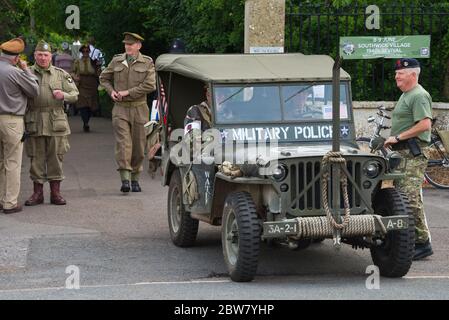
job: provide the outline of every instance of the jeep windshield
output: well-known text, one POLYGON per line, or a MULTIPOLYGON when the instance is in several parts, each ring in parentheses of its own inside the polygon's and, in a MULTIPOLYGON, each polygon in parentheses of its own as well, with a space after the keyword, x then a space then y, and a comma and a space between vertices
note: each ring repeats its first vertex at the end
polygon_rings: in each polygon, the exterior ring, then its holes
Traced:
MULTIPOLYGON (((246 85, 238 86, 214 86, 214 94, 215 118, 217 124, 258 123, 287 122, 307 122, 313 120, 332 120, 332 84, 330 83, 308 83, 273 85, 258 85, 250 86, 246 85)), ((340 88, 340 118, 344 120, 349 118, 349 92, 348 83, 341 83, 340 88)))

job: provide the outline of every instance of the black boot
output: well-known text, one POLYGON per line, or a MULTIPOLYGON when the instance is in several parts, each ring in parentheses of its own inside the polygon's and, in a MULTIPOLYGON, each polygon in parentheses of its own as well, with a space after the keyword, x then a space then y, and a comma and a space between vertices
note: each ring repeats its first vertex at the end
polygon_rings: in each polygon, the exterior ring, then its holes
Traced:
POLYGON ((131 184, 132 192, 140 192, 142 191, 140 186, 138 182, 139 181, 131 181, 131 184))
POLYGON ((124 180, 123 179, 122 184, 120 191, 124 193, 128 193, 130 190, 130 185, 129 180, 124 180))
POLYGON ((433 254, 433 251, 429 240, 428 240, 424 243, 415 243, 415 253, 413 259, 414 260, 420 260, 433 254))
POLYGON ((91 115, 91 111, 89 107, 85 107, 80 109, 80 113, 83 123, 83 128, 84 132, 88 132, 90 131, 89 122, 91 115))

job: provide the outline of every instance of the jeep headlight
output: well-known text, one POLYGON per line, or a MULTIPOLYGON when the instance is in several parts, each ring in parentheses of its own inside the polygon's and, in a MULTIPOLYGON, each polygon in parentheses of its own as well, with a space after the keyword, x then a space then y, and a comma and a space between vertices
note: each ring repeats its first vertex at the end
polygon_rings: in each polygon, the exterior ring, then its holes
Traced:
POLYGON ((286 165, 284 164, 278 164, 272 168, 271 174, 274 179, 279 182, 284 180, 286 177, 288 173, 288 169, 286 165))
POLYGON ((365 165, 363 169, 364 174, 369 178, 373 179, 377 177, 380 173, 381 171, 381 166, 379 162, 375 161, 371 161, 366 164, 365 165))
POLYGON ((402 156, 397 152, 394 151, 389 153, 385 156, 388 161, 390 171, 393 171, 399 167, 402 161, 402 156))

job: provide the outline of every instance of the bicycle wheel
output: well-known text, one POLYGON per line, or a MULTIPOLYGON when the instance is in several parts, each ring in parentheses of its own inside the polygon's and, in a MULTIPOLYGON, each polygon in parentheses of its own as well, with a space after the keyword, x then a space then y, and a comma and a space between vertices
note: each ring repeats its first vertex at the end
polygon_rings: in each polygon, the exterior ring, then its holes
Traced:
POLYGON ((449 189, 449 159, 445 153, 443 147, 435 144, 431 151, 429 155, 429 160, 428 165, 425 172, 425 179, 432 185, 437 188, 442 189, 449 189))

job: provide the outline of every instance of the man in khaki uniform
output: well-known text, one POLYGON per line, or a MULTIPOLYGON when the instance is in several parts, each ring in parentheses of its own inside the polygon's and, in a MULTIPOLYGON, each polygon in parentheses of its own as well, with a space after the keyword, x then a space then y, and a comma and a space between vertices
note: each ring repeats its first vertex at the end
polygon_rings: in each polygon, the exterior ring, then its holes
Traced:
POLYGON ((146 139, 144 125, 149 119, 149 109, 147 103, 147 95, 156 89, 155 70, 153 62, 151 58, 140 53, 143 39, 139 34, 124 32, 125 53, 116 55, 100 76, 100 83, 106 90, 115 102, 112 112, 112 123, 116 140, 115 155, 122 183, 121 192, 140 192, 139 175, 143 168, 143 164, 146 139))
POLYGON ((22 211, 22 207, 17 202, 20 189, 20 181, 22 157, 23 146, 22 139, 24 131, 24 123, 23 119, 26 109, 28 98, 32 98, 37 96, 39 92, 39 88, 37 79, 28 68, 26 63, 20 60, 18 56, 23 51, 25 46, 22 39, 16 38, 4 43, 0 45, 0 157, 0 208, 5 214, 9 214, 22 211))
POLYGON ((73 103, 77 102, 78 91, 72 77, 64 70, 51 65, 51 46, 47 43, 41 40, 36 47, 34 55, 36 63, 31 69, 39 80, 40 93, 38 97, 30 101, 25 120, 26 130, 30 136, 25 143, 26 152, 31 161, 30 176, 34 184, 34 193, 25 203, 28 207, 43 203, 43 185, 47 180, 50 184, 51 196, 50 203, 64 206, 66 202, 60 194, 60 183, 64 178, 62 166, 64 154, 70 149, 68 138, 70 129, 64 109, 64 102, 73 103))

